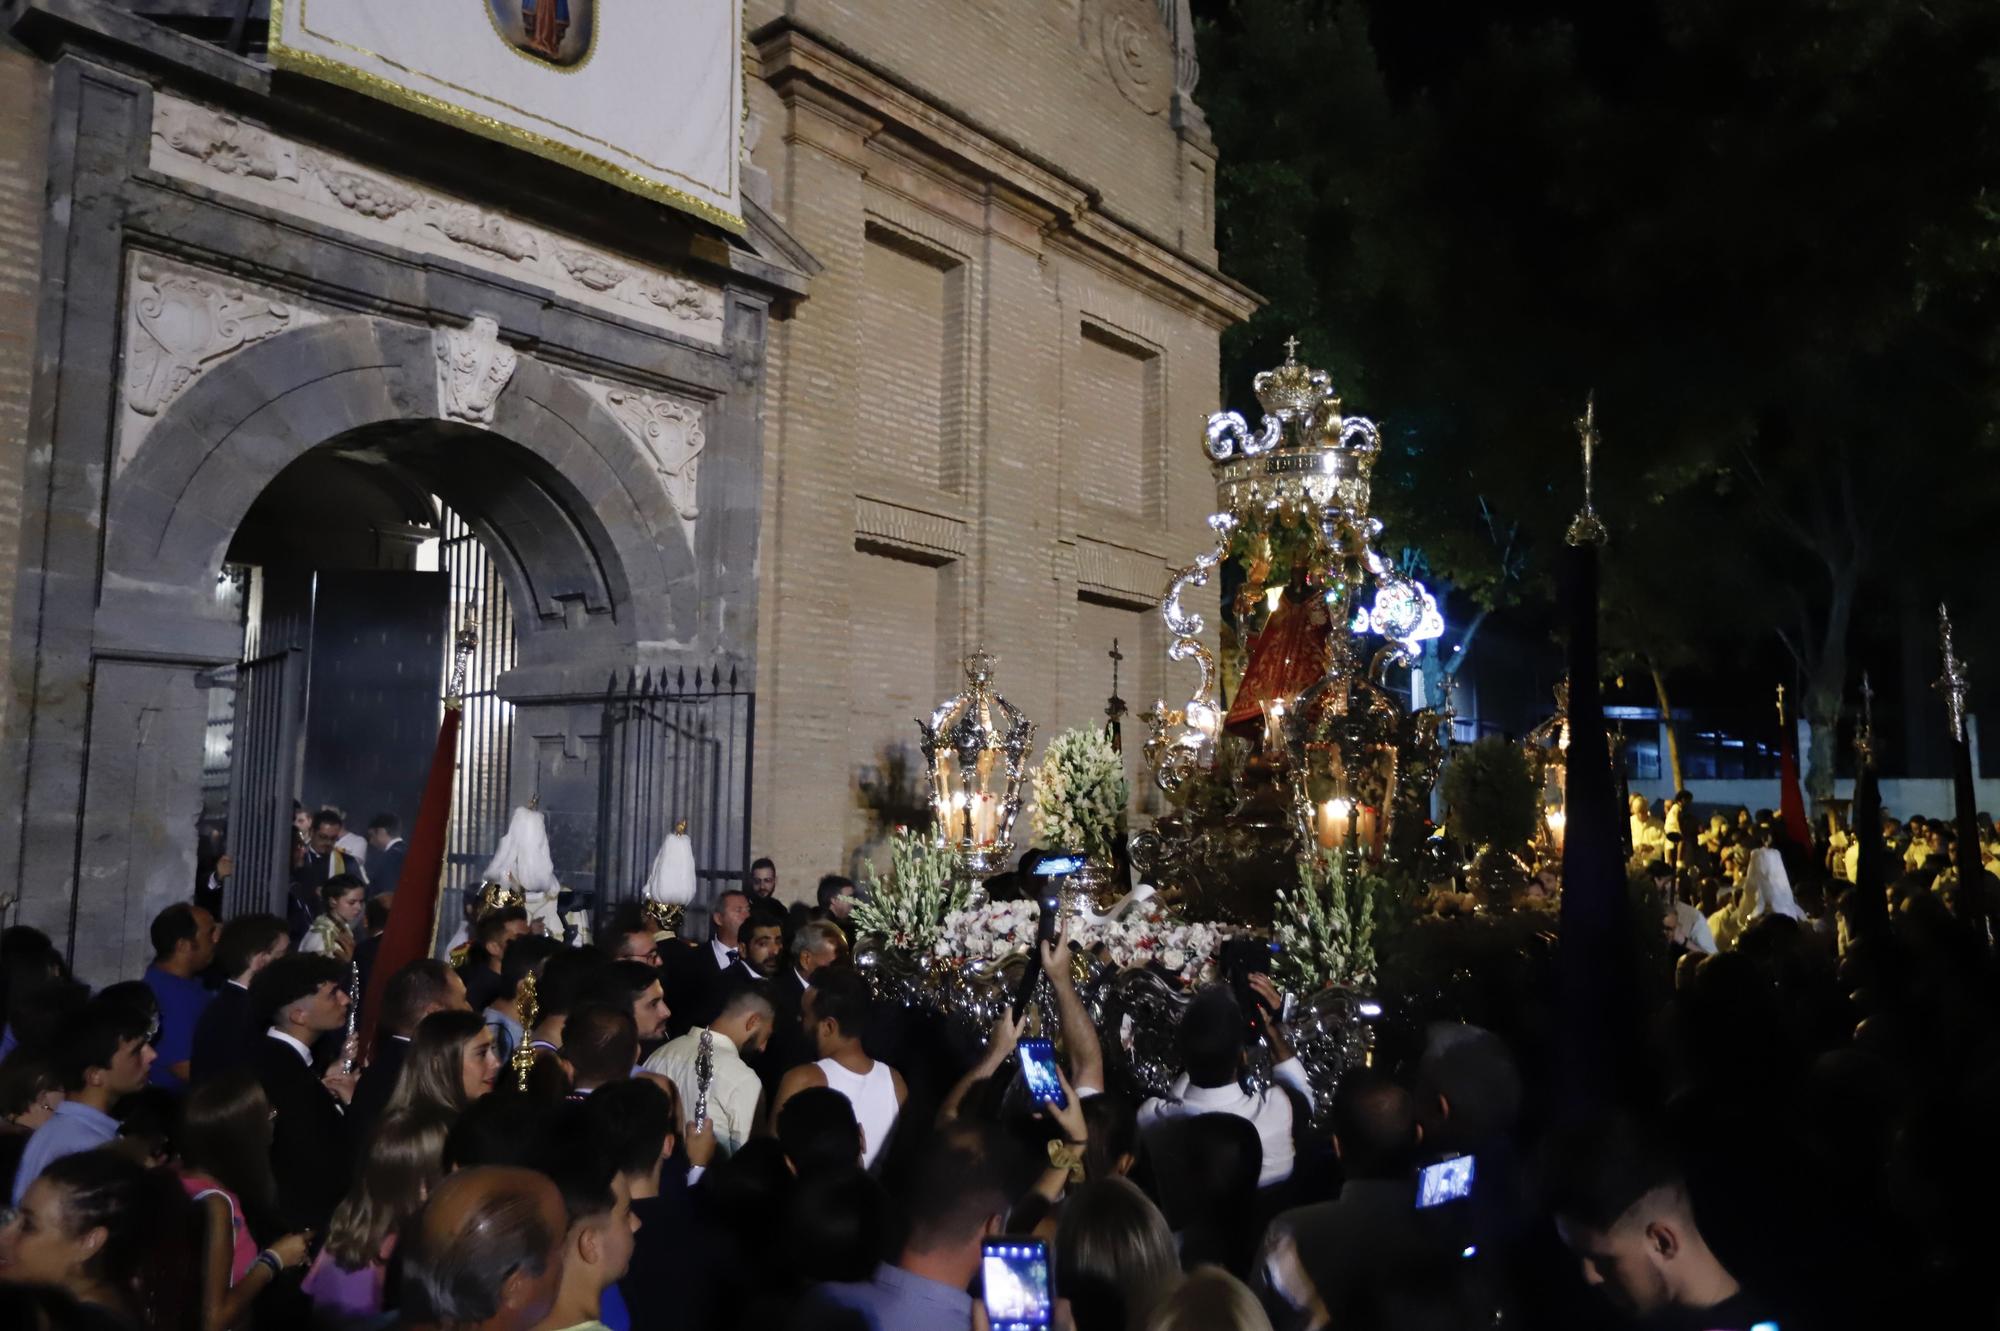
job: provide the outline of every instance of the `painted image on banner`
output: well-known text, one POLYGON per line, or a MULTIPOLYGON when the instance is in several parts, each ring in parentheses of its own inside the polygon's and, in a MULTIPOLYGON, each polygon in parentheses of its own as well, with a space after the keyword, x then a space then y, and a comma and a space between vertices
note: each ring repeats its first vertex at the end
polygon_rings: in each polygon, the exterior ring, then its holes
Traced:
POLYGON ((572 68, 587 60, 592 50, 595 22, 595 0, 486 0, 498 33, 521 53, 559 67, 572 68))

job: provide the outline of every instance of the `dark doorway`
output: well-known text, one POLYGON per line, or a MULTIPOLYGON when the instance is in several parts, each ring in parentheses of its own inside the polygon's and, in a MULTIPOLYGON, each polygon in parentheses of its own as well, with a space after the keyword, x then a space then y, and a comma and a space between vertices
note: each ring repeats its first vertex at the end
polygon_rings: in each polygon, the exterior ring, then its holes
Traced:
POLYGON ((229 576, 217 586, 240 606, 245 628, 244 662, 214 675, 204 779, 211 791, 206 812, 216 841, 234 855, 241 878, 231 889, 230 909, 267 909, 282 901, 296 849, 291 802, 337 808, 357 836, 378 812, 396 815, 406 836, 415 824, 438 730, 452 634, 468 612, 477 616, 481 642, 471 663, 448 836, 447 920, 466 877, 476 878, 504 828, 509 809, 512 706, 497 696, 496 680, 514 661, 515 636, 506 591, 491 555, 465 521, 430 494, 421 480, 373 453, 326 447, 304 456, 276 478, 246 516, 229 551, 229 576))
POLYGON ((306 735, 304 791, 347 812, 350 830, 359 830, 377 813, 395 814, 406 827, 414 823, 439 722, 440 667, 448 634, 449 578, 442 572, 329 570, 318 573, 313 609, 306 735))

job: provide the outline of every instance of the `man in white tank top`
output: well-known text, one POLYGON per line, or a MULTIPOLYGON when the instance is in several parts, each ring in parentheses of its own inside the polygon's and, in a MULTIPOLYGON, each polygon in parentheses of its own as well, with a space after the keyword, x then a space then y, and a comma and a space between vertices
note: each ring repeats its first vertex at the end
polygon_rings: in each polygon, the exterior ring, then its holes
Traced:
POLYGON ((818 1061, 791 1069, 782 1079, 770 1112, 773 1129, 786 1101, 803 1089, 822 1086, 833 1088, 849 1100, 863 1135, 863 1166, 872 1169, 888 1142, 908 1093, 903 1077, 894 1069, 869 1057, 861 1044, 872 1001, 865 979, 849 966, 833 966, 815 970, 801 1002, 800 1017, 807 1039, 818 1053, 818 1061))

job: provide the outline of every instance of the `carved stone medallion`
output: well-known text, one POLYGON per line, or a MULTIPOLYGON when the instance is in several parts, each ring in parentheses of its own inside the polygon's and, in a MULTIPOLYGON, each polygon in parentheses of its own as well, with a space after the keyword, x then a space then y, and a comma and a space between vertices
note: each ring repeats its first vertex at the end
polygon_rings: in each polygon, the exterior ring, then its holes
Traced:
POLYGON ((1169 105, 1175 82, 1174 54, 1161 20, 1157 0, 1095 0, 1096 25, 1106 67, 1122 95, 1147 114, 1161 114, 1169 105))
POLYGON ((439 329, 434 332, 434 344, 439 365, 439 402, 447 418, 485 427, 492 423, 498 398, 506 387, 518 363, 517 353, 499 341, 497 321, 488 315, 476 315, 467 329, 439 329))
POLYGON ((132 300, 132 330, 126 354, 126 402, 139 415, 153 417, 208 365, 247 344, 281 331, 293 323, 293 312, 289 306, 251 293, 225 280, 173 270, 148 259, 138 263, 132 300))
POLYGON ((701 408, 697 404, 615 387, 606 393, 603 401, 646 452, 660 477, 673 510, 688 525, 698 516, 698 463, 706 442, 701 408))

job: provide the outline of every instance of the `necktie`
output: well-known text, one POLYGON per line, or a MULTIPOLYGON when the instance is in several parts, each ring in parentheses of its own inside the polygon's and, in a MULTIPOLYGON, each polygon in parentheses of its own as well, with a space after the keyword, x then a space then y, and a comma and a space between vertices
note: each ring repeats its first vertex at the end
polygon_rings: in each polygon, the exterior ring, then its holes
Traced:
POLYGON ((734 949, 726 949, 726 956, 728 964, 732 966, 739 960, 739 952, 734 949))

